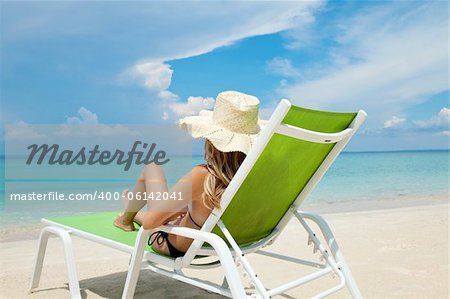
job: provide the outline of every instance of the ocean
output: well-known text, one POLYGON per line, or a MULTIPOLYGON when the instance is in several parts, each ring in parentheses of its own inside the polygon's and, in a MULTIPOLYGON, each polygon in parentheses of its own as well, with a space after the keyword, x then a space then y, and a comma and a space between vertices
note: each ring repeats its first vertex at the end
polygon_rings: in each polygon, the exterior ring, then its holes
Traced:
MULTIPOLYGON (((425 198, 436 196, 448 197, 449 191, 449 150, 444 150, 430 151, 373 152, 345 152, 340 155, 314 191, 307 200, 307 204, 330 204, 343 202, 348 203, 360 201, 368 201, 406 199, 410 197, 421 197, 425 198)), ((5 159, 0 158, 0 181, 0 229, 7 229, 11 227, 36 225, 42 217, 106 210, 116 210, 121 208, 121 202, 112 200, 108 205, 103 204, 95 206, 93 204, 77 203, 78 207, 85 205, 85 209, 73 208, 66 202, 45 206, 43 202, 34 203, 24 202, 18 210, 16 205, 11 210, 5 197, 5 159)), ((94 180, 89 180, 89 185, 108 190, 120 190, 133 187, 135 178, 131 176, 129 179, 116 181, 94 180)), ((193 165, 203 163, 203 158, 199 156, 193 158, 193 165)), ((23 184, 37 184, 28 180, 19 183, 19 187, 23 184)), ((168 177, 169 184, 176 181, 178 177, 168 177)), ((78 181, 73 180, 72 185, 76 186, 78 181)))

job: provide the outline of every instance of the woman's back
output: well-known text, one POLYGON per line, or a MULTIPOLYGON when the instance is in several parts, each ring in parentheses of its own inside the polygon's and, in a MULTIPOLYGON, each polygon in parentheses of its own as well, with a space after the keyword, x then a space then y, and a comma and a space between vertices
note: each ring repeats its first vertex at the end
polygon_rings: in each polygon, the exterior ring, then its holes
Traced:
MULTIPOLYGON (((186 214, 182 217, 171 223, 178 225, 195 229, 200 229, 212 211, 206 207, 203 202, 204 182, 208 173, 206 165, 200 165, 193 168, 191 172, 192 186, 192 197, 191 202, 188 206, 186 214)), ((192 240, 184 237, 173 235, 169 235, 169 240, 175 247, 181 251, 186 251, 192 242, 192 240)))

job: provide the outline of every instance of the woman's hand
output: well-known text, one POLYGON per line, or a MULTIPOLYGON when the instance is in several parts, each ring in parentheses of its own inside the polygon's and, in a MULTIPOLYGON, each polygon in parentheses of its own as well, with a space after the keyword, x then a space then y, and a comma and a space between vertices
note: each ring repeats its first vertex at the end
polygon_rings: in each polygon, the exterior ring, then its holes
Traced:
POLYGON ((184 211, 182 212, 174 213, 173 215, 169 217, 168 222, 176 220, 181 219, 186 215, 186 212, 184 211))

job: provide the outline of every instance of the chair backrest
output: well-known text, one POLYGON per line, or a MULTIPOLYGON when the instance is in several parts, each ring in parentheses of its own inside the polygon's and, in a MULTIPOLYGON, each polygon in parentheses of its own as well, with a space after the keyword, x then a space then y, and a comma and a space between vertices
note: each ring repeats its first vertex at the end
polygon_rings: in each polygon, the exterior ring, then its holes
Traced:
MULTIPOLYGON (((320 111, 302 108, 291 105, 287 100, 283 100, 269 121, 260 138, 242 165, 232 182, 226 191, 222 200, 222 209, 219 216, 235 240, 240 245, 245 245, 265 238, 276 228, 280 221, 294 202, 298 205, 310 192, 363 121, 366 115, 362 110, 358 113, 341 113, 320 111), (355 122, 358 115, 360 120, 355 122)), ((212 231, 224 238, 220 229, 216 226, 212 231)))

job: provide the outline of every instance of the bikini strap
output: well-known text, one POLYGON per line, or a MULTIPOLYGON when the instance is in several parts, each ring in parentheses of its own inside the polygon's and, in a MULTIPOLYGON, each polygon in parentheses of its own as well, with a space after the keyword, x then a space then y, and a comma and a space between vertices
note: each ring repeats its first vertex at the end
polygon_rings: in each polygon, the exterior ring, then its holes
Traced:
POLYGON ((151 246, 156 242, 158 245, 162 245, 163 242, 167 240, 168 236, 168 233, 161 231, 157 231, 153 233, 149 236, 148 243, 148 245, 151 246), (153 239, 152 241, 152 238, 154 236, 155 236, 153 239))
POLYGON ((198 224, 197 223, 192 217, 190 213, 189 212, 187 213, 190 219, 198 228, 202 228, 203 227, 198 224))
POLYGON ((170 242, 168 238, 169 234, 163 231, 156 231, 150 235, 148 241, 148 245, 151 247, 155 242, 159 245, 162 245, 163 242, 166 242, 169 252, 169 256, 177 258, 182 256, 186 253, 184 252, 179 250, 170 242), (152 238, 153 236, 156 236, 152 239, 152 238))

